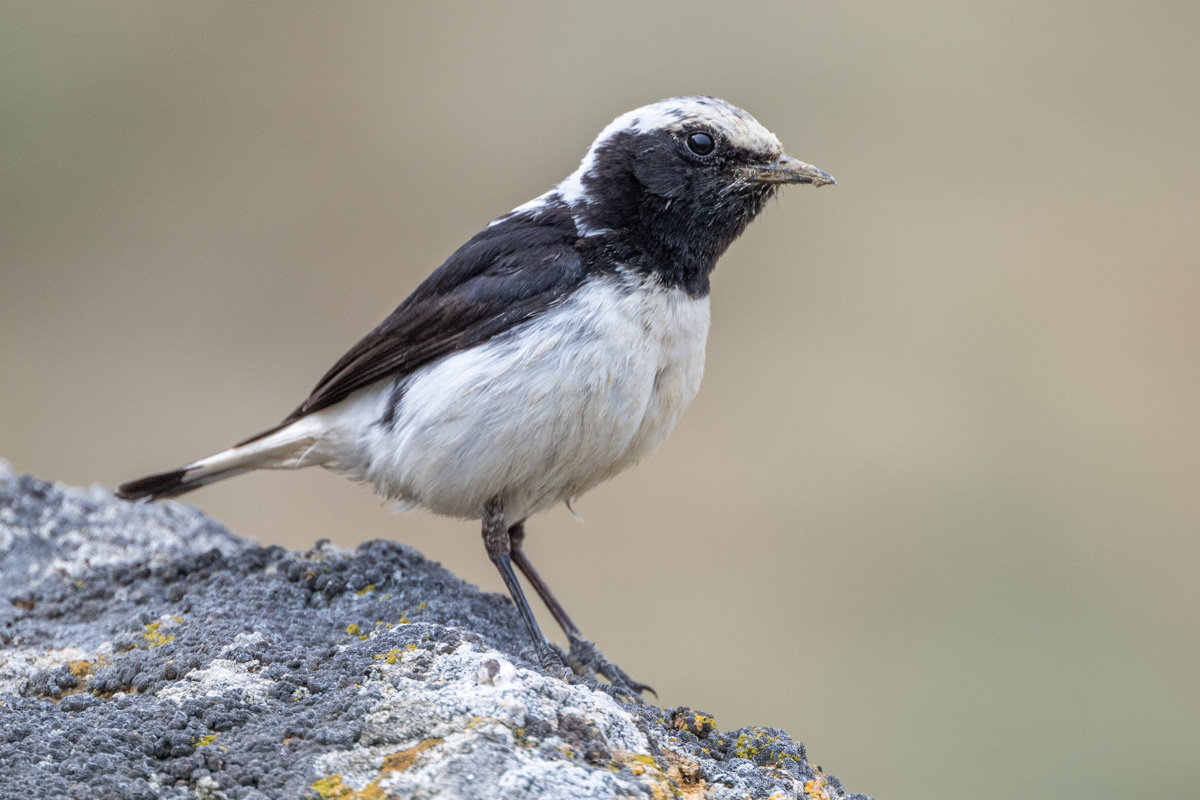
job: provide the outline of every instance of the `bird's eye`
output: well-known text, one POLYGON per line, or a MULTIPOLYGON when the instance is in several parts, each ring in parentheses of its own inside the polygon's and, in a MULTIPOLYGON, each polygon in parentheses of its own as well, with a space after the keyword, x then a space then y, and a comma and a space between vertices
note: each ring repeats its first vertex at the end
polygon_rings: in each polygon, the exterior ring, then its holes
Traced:
POLYGON ((712 136, 704 131, 695 131, 687 135, 686 143, 689 150, 694 154, 701 157, 710 155, 715 149, 716 145, 712 136))

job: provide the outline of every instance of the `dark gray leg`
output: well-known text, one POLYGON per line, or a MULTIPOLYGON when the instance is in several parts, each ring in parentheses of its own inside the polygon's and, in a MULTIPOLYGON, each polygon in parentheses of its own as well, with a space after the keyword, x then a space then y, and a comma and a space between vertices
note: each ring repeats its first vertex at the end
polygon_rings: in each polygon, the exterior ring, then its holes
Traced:
POLYGON ((494 498, 486 505, 483 520, 482 535, 489 557, 500 573, 508 589, 510 595, 521 616, 527 630, 534 643, 541 666, 551 674, 562 675, 565 667, 558 654, 542 633, 512 568, 510 535, 504 520, 502 507, 498 498, 494 498))
POLYGON ((537 592, 570 641, 570 652, 565 654, 565 663, 581 676, 585 670, 602 675, 619 691, 635 699, 645 690, 657 695, 651 687, 633 680, 619 666, 608 660, 592 641, 585 639, 581 633, 523 551, 524 520, 510 527, 507 532, 511 559, 537 592))

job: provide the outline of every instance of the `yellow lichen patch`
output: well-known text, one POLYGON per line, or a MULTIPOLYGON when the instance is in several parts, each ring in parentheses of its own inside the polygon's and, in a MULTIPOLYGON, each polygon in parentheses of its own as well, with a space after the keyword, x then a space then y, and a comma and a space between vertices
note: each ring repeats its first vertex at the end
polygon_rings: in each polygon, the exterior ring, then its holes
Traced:
POLYGON ((427 607, 427 603, 425 602, 421 602, 418 606, 417 610, 422 611, 426 609, 427 607))
POLYGON ((403 612, 399 620, 399 624, 410 624, 411 620, 410 621, 403 612))
POLYGON ((698 712, 690 711, 685 709, 672 714, 671 721, 674 730, 687 731, 700 738, 704 738, 716 729, 715 719, 711 716, 698 712))
POLYGON ((72 675, 82 682, 89 681, 97 665, 92 662, 87 660, 67 661, 68 667, 72 675))
POLYGON ((355 623, 352 623, 346 626, 346 633, 352 635, 358 635, 361 629, 359 625, 355 623))
MULTIPOLYGON (((98 654, 94 661, 83 659, 69 660, 65 662, 72 676, 76 678, 77 684, 74 688, 63 689, 57 695, 49 697, 55 702, 59 702, 68 696, 88 691, 88 685, 94 676, 96 669, 110 663, 110 659, 102 654, 98 654)), ((73 654, 79 652, 72 649, 73 654)))
POLYGON ((423 752, 442 743, 444 739, 435 737, 427 739, 408 749, 391 754, 385 757, 381 767, 381 771, 404 771, 410 768, 416 761, 418 756, 423 752))
POLYGON ((147 649, 152 649, 170 642, 175 638, 174 634, 164 635, 160 630, 162 623, 158 621, 145 625, 144 639, 148 642, 147 649))
POLYGON ((356 595, 363 596, 372 593, 376 590, 375 584, 368 584, 368 585, 356 591, 356 595))
POLYGON ((324 800, 342 800, 354 797, 354 790, 342 782, 341 776, 335 774, 317 780, 311 786, 324 800))
POLYGON ((390 665, 395 664, 398 655, 400 651, 400 648, 394 648, 385 654, 376 654, 374 657, 375 660, 383 660, 390 665))
POLYGON ((217 738, 217 734, 206 734, 208 735, 201 736, 192 742, 192 748, 198 748, 212 744, 217 738))
MULTIPOLYGON (((756 730, 753 741, 744 733, 739 735, 736 743, 734 755, 740 758, 753 759, 768 747, 778 741, 778 736, 764 736, 756 730)), ((780 754, 775 757, 776 762, 795 757, 785 754, 780 754)))
POLYGON ((335 774, 315 781, 311 786, 324 800, 382 800, 385 796, 385 791, 377 785, 377 780, 360 790, 356 790, 351 786, 344 783, 341 776, 335 774))

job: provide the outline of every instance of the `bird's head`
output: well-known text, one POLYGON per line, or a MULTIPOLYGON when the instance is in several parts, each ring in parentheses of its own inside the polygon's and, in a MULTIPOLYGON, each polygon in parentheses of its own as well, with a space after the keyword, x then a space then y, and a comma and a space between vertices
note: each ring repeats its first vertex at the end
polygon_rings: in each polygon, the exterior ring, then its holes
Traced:
POLYGON ((835 180, 824 171, 786 155, 778 139, 747 112, 715 97, 675 97, 625 113, 612 122, 597 137, 577 170, 555 188, 583 236, 625 251, 625 258, 656 262, 644 264, 683 285, 701 279, 706 292, 708 275, 717 259, 783 184, 831 185, 835 180))

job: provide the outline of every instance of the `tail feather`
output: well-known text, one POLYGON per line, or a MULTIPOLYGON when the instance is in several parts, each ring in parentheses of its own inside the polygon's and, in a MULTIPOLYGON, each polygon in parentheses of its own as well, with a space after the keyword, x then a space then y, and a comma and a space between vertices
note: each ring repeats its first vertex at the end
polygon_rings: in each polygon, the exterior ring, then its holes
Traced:
POLYGON ((178 496, 194 488, 198 488, 198 484, 187 484, 184 480, 187 470, 182 468, 171 471, 148 476, 121 484, 116 491, 116 497, 127 500, 135 500, 145 498, 154 499, 178 496))
POLYGON ((269 468, 292 468, 318 463, 315 459, 304 465, 305 456, 312 448, 315 439, 304 420, 268 432, 229 449, 171 471, 151 475, 122 484, 116 489, 116 497, 127 500, 154 500, 179 496, 205 485, 258 469, 269 468))

